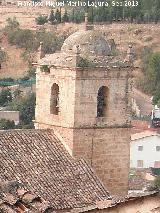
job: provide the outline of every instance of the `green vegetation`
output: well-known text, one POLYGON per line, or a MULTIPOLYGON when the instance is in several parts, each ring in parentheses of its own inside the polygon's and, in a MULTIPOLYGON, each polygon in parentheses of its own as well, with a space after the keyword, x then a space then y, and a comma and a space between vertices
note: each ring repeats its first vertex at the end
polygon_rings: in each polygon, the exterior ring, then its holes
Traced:
POLYGON ((51 11, 48 21, 53 25, 55 23, 55 19, 54 10, 51 10, 51 11))
POLYGON ((81 58, 78 64, 78 67, 84 68, 89 67, 95 67, 95 64, 90 60, 86 58, 81 58))
POLYGON ((160 176, 159 176, 155 178, 154 182, 154 186, 159 189, 160 189, 160 176))
POLYGON ((4 62, 6 62, 7 58, 7 53, 3 50, 0 48, 0 65, 4 62))
POLYGON ((48 66, 49 65, 44 65, 41 67, 41 71, 44 72, 50 72, 50 70, 48 66))
POLYGON ((47 16, 43 16, 41 15, 35 19, 37 24, 39 25, 43 25, 48 22, 48 20, 47 16))
POLYGON ((55 19, 56 23, 60 23, 61 21, 61 11, 57 9, 55 13, 55 19))
MULTIPOLYGON (((112 0, 108 0, 108 6, 91 7, 74 7, 67 11, 66 9, 64 14, 61 14, 61 10, 51 11, 50 17, 49 20, 51 24, 53 24, 63 22, 74 22, 79 23, 84 21, 84 15, 87 10, 88 14, 89 21, 100 22, 117 22, 122 21, 140 23, 147 23, 152 22, 157 23, 160 19, 160 1, 158 0, 140 0, 132 1, 118 0, 114 1, 112 0), (116 7, 116 2, 123 2, 123 5, 119 6, 117 5, 116 7)), ((98 0, 92 1, 94 0, 90 0, 90 5, 93 3, 97 4, 98 0)), ((85 1, 86 3, 86 0, 82 0, 85 1)))
POLYGON ((12 101, 12 97, 11 90, 9 89, 5 89, 7 88, 3 89, 2 90, 0 93, 0 106, 3 107, 7 105, 8 105, 9 102, 12 101))
POLYGON ((14 121, 12 121, 5 119, 0 119, 0 130, 14 129, 15 128, 15 124, 14 121))
POLYGON ((137 80, 137 87, 146 93, 147 93, 153 96, 153 103, 156 104, 160 105, 160 52, 157 52, 153 53, 152 50, 146 47, 142 50, 141 59, 142 63, 143 77, 137 80))
POLYGON ((7 82, 14 82, 14 79, 9 77, 8 78, 4 78, 0 80, 0 81, 7 82))
POLYGON ((27 76, 30 78, 35 78, 36 74, 36 67, 30 66, 29 67, 29 68, 27 72, 27 76))
POLYGON ((65 10, 65 12, 63 16, 62 17, 62 22, 69 22, 69 18, 67 10, 65 10))
POLYGON ((20 24, 19 23, 15 17, 11 18, 9 18, 5 21, 7 21, 7 24, 5 28, 5 32, 12 31, 12 30, 15 31, 15 29, 18 29, 20 24))
POLYGON ((13 19, 9 19, 8 21, 7 19, 7 25, 4 30, 4 33, 6 33, 8 40, 8 41, 11 45, 15 45, 20 48, 22 48, 24 49, 24 53, 22 54, 23 58, 29 62, 29 64, 31 64, 33 60, 34 56, 34 54, 37 50, 39 46, 40 42, 43 42, 43 50, 45 54, 49 54, 53 53, 57 50, 59 50, 65 38, 65 36, 63 36, 57 35, 51 32, 41 31, 34 31, 26 29, 20 29, 18 24, 17 23, 16 19, 12 20, 13 19))
POLYGON ((26 95, 24 95, 22 91, 18 89, 17 89, 11 93, 11 90, 7 88, 4 88, 0 93, 0 106, 6 108, 6 110, 17 111, 21 112, 20 113, 20 122, 18 126, 18 127, 14 125, 14 122, 3 119, 0 120, 0 129, 4 129, 21 128, 34 128, 34 126, 32 120, 34 119, 35 109, 35 94, 33 93, 29 93, 26 95))
POLYGON ((33 128, 33 124, 32 120, 34 119, 35 111, 35 95, 34 93, 30 93, 26 96, 25 97, 21 95, 21 91, 8 105, 7 109, 9 110, 18 111, 20 112, 20 121, 19 128, 33 128))

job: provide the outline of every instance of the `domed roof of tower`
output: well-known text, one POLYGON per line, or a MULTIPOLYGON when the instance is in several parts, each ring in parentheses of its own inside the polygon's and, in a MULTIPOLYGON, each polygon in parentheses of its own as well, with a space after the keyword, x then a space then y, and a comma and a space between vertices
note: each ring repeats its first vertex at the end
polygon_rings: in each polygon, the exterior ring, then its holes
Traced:
POLYGON ((111 54, 111 49, 109 43, 103 38, 102 34, 97 31, 93 30, 84 30, 73 33, 72 35, 71 35, 65 40, 63 45, 61 49, 64 52, 68 52, 68 51, 72 52, 72 51, 74 52, 77 46, 78 46, 80 50, 80 54, 85 56, 86 54, 87 56, 94 55, 103 56, 107 56, 111 54))

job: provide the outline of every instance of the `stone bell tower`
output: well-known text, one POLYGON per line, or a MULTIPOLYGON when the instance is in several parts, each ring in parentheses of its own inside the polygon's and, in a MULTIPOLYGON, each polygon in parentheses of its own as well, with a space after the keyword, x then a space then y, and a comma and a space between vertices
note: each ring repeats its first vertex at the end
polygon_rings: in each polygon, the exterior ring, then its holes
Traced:
POLYGON ((72 156, 84 158, 92 167, 97 175, 112 194, 126 194, 128 189, 129 159, 130 131, 130 107, 129 102, 131 73, 132 67, 130 60, 120 60, 120 57, 113 54, 109 43, 102 37, 100 33, 91 29, 77 32, 68 37, 65 41, 60 52, 51 55, 47 55, 39 60, 37 65, 36 88, 36 105, 35 128, 52 128, 57 136, 69 151, 72 156))

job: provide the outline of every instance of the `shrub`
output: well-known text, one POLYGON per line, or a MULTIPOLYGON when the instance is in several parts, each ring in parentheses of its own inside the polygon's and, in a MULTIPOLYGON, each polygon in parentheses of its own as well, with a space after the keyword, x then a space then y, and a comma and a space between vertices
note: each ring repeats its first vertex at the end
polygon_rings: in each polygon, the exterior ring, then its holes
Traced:
POLYGON ((50 70, 48 66, 49 65, 43 65, 41 68, 41 72, 50 72, 50 70))
POLYGON ((22 57, 26 60, 28 60, 28 62, 31 62, 33 57, 33 53, 38 49, 40 42, 43 42, 43 50, 45 54, 49 54, 53 53, 57 50, 59 50, 65 38, 64 36, 57 36, 54 34, 50 32, 40 31, 34 32, 30 30, 27 30, 19 29, 13 32, 8 32, 8 40, 11 45, 15 45, 18 47, 26 49, 22 55, 22 57))
POLYGON ((160 189, 160 176, 159 176, 155 178, 154 182, 154 186, 159 189, 160 189))
POLYGON ((47 16, 43 16, 41 15, 35 19, 36 23, 36 24, 40 25, 43 25, 48 22, 48 20, 47 16))
POLYGON ((9 103, 8 108, 8 110, 12 110, 19 111, 20 113, 20 125, 23 129, 24 124, 25 125, 33 126, 33 124, 32 120, 34 119, 35 111, 35 95, 34 93, 30 93, 25 97, 18 97, 14 99, 13 100, 13 101, 9 103))
POLYGON ((34 33, 30 30, 26 29, 28 30, 17 29, 19 30, 17 30, 13 32, 9 32, 8 35, 8 40, 10 44, 18 46, 18 47, 27 49, 34 50, 35 48, 34 41, 35 37, 34 39, 34 33))
POLYGON ((14 31, 18 29, 20 24, 19 23, 16 18, 17 17, 12 17, 14 18, 9 18, 5 21, 7 21, 7 24, 4 29, 5 32, 12 31, 14 31))
POLYGON ((56 50, 60 50, 61 47, 63 43, 64 39, 65 38, 61 36, 57 36, 50 32, 40 31, 42 32, 37 32, 35 36, 38 42, 38 47, 40 42, 43 42, 43 50, 45 54, 51 54, 55 52, 56 50))
POLYGON ((30 79, 31 78, 36 76, 36 67, 30 66, 27 72, 27 75, 30 79))
POLYGON ((4 78, 0 80, 0 81, 7 82, 14 82, 14 79, 10 77, 6 78, 4 78))
POLYGON ((15 124, 14 121, 12 121, 5 119, 0 119, 0 128, 1 130, 14 129, 15 128, 15 124))
POLYGON ((4 107, 5 106, 10 102, 12 101, 12 95, 10 89, 3 89, 0 93, 0 106, 4 107))
POLYGON ((4 62, 6 62, 7 58, 8 57, 6 52, 0 48, 0 64, 4 62))
POLYGON ((90 60, 85 58, 81 58, 78 64, 78 66, 82 68, 89 67, 95 67, 95 64, 91 61, 90 60))

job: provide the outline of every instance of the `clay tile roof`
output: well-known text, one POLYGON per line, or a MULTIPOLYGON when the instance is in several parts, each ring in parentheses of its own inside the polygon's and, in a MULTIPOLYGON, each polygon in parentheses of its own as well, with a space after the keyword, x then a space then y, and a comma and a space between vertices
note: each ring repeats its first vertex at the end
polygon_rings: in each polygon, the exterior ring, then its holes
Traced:
MULTIPOLYGON (((54 209, 66 209, 85 206, 93 204, 98 201, 108 199, 110 196, 108 192, 99 180, 94 174, 94 173, 84 160, 75 160, 67 151, 60 141, 57 139, 52 130, 14 130, 10 131, 4 131, 0 133, 0 178, 4 180, 18 180, 27 185, 29 190, 33 191, 37 195, 39 195, 53 204, 54 209)), ((30 202, 35 198, 26 194, 22 199, 28 200, 30 202)), ((24 194, 20 190, 19 193, 24 194)))
POLYGON ((80 213, 92 211, 98 210, 102 210, 105 211, 105 209, 112 209, 110 210, 114 212, 118 212, 116 210, 114 211, 113 208, 118 205, 120 205, 124 203, 132 202, 132 201, 145 199, 147 197, 157 196, 159 199, 159 191, 152 191, 148 192, 138 193, 133 193, 128 195, 124 197, 118 197, 116 196, 114 197, 110 200, 103 201, 98 202, 94 205, 89 206, 81 208, 72 209, 71 212, 72 213, 80 213))
POLYGON ((4 181, 0 180, 0 212, 5 213, 13 213, 15 212, 22 213, 26 211, 30 212, 39 213, 44 213, 46 212, 49 207, 51 212, 53 213, 54 211, 50 204, 41 198, 36 195, 33 195, 30 191, 26 191, 28 190, 22 187, 25 187, 17 181, 4 181), (30 197, 34 198, 35 199, 24 200, 23 197, 27 195, 26 194, 30 197), (21 193, 20 196, 18 190, 22 190, 20 191, 24 193, 21 193))
POLYGON ((136 133, 131 135, 131 139, 132 141, 137 140, 143 138, 154 136, 160 136, 160 134, 158 134, 158 133, 154 131, 147 130, 139 133, 136 133))
POLYGON ((136 172, 135 175, 132 176, 129 180, 129 190, 143 190, 151 187, 152 186, 152 182, 154 181, 148 180, 146 179, 144 174, 147 173, 142 171, 143 172, 138 171, 140 172, 136 172))

